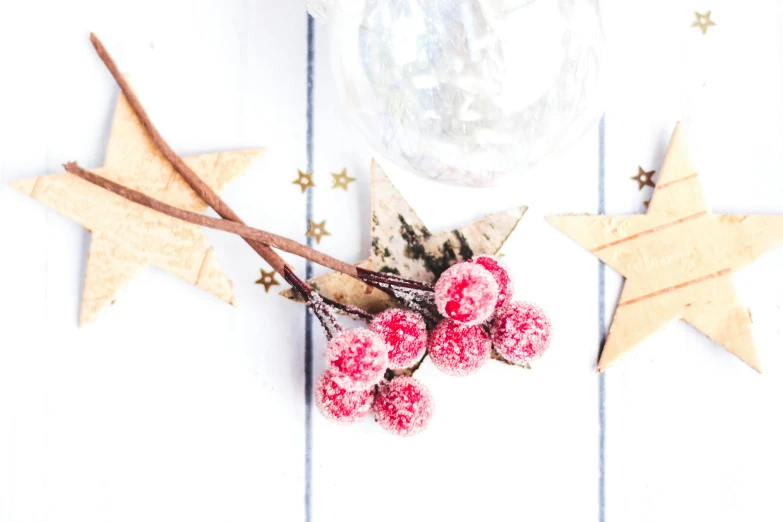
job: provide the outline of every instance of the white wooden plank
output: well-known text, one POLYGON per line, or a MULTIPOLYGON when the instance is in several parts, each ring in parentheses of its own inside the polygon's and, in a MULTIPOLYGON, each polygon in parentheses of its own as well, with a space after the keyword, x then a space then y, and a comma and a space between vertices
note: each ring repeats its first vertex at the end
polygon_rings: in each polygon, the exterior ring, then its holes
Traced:
MULTIPOLYGON (((768 255, 735 278, 740 297, 753 313, 757 345, 768 374, 760 376, 683 322, 675 323, 646 341, 607 374, 607 520, 779 520, 782 514, 774 492, 780 489, 783 455, 777 442, 782 434, 776 416, 781 388, 780 279, 778 273, 783 251, 768 255)), ((783 182, 777 174, 783 167, 780 152, 780 68, 761 65, 778 63, 776 18, 759 13, 774 13, 773 2, 649 3, 640 8, 615 1, 606 7, 611 38, 618 52, 607 118, 607 213, 642 213, 642 201, 649 198, 650 188, 641 193, 630 178, 639 164, 647 170, 658 169, 675 120, 680 118, 689 123, 693 156, 714 211, 724 213, 780 213, 783 182), (694 10, 711 10, 716 25, 705 36, 690 26, 694 10)), ((620 286, 620 278, 612 274, 607 287, 607 318, 611 318, 620 286)))
MULTIPOLYGON (((136 280, 94 324, 80 331, 76 326, 88 235, 72 223, 4 187, 0 187, 0 232, 3 242, 0 347, 2 393, 0 416, 11 422, 0 429, 0 520, 172 520, 301 520, 304 476, 303 311, 254 285, 264 264, 237 238, 209 233, 221 262, 234 281, 240 307, 233 309, 200 291, 151 268, 136 280)), ((269 155, 226 191, 225 198, 246 220, 287 235, 301 231, 305 210, 291 181, 305 157, 306 21, 303 5, 267 1, 225 2, 206 0, 187 6, 175 1, 142 1, 126 6, 83 0, 69 3, 37 2, 14 4, 0 22, 0 67, 19 76, 2 85, 2 181, 62 170, 57 165, 73 158, 90 167, 101 163, 117 88, 90 48, 88 31, 96 30, 130 78, 160 130, 181 154, 256 146, 269 146, 269 155)))
MULTIPOLYGON (((537 520, 592 519, 598 518, 598 384, 594 371, 598 345, 597 264, 590 255, 579 251, 542 220, 549 213, 595 211, 597 203, 597 135, 594 129, 560 158, 538 171, 493 189, 469 189, 447 186, 414 176, 382 160, 382 165, 427 225, 435 231, 467 223, 487 213, 526 204, 531 208, 504 250, 517 278, 518 297, 541 303, 552 315, 557 334, 551 351, 531 373, 491 362, 476 375, 462 379, 443 375, 426 361, 418 376, 433 390, 436 415, 428 431, 411 439, 398 439, 385 433, 371 419, 354 426, 337 426, 315 414, 314 434, 313 510, 323 520, 396 520, 403 513, 413 519, 476 520, 509 520, 523 517, 537 520), (570 501, 561 502, 565 490, 570 501)), ((327 218, 334 236, 323 240, 324 250, 352 262, 369 255, 368 169, 374 153, 351 127, 339 103, 334 83, 327 28, 317 27, 315 131, 315 159, 316 183, 331 180, 327 173, 346 167, 359 180, 348 193, 321 189, 315 191, 315 212, 319 219, 327 218)), ((322 342, 316 346, 316 373, 324 367, 322 342)))

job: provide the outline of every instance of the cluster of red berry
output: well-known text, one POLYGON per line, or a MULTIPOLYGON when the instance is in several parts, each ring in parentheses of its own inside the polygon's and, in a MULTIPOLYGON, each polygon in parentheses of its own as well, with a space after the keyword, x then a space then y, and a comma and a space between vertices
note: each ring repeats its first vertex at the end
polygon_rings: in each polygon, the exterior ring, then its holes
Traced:
POLYGON ((384 379, 387 370, 400 370, 415 366, 427 353, 437 368, 450 375, 463 376, 475 372, 491 357, 493 347, 499 357, 512 364, 526 364, 542 355, 550 344, 551 322, 541 308, 529 303, 511 301, 513 294, 513 280, 506 267, 495 256, 483 255, 451 267, 441 275, 434 287, 434 304, 442 317, 429 332, 424 317, 415 311, 397 308, 384 311, 373 318, 368 329, 355 328, 339 332, 329 342, 326 352, 328 367, 316 383, 315 395, 317 407, 325 417, 342 422, 353 422, 373 411, 379 424, 397 435, 413 435, 423 430, 429 423, 432 412, 432 397, 426 386, 412 376, 401 375, 388 380, 384 379))

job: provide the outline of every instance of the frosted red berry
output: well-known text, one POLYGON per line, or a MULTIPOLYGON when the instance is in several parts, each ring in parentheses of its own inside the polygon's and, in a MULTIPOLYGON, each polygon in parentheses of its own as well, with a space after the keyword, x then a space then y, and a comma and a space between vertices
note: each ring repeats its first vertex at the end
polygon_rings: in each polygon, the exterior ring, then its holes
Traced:
POLYGON ((443 319, 431 333, 428 345, 430 357, 435 366, 445 373, 457 376, 469 375, 479 369, 491 356, 491 342, 489 336, 481 325, 464 325, 448 319, 443 319))
POLYGON ((347 390, 358 390, 367 389, 378 383, 382 378, 388 363, 388 347, 380 336, 366 329, 355 328, 341 331, 328 343, 326 351, 327 363, 336 383, 347 390))
POLYGON ((393 308, 377 314, 370 323, 369 329, 380 336, 389 347, 388 358, 388 367, 392 369, 402 369, 413 365, 422 358, 427 348, 427 342, 428 336, 425 322, 422 316, 414 311, 397 308, 393 308))
POLYGON ((368 414, 372 406, 374 394, 374 388, 364 390, 350 391, 343 388, 335 381, 334 376, 330 371, 325 371, 318 379, 315 386, 315 404, 324 417, 338 422, 351 423, 368 414))
POLYGON ((473 325, 484 322, 494 313, 498 297, 498 286, 492 274, 479 264, 463 262, 452 266, 443 273, 435 284, 435 302, 439 311, 443 316, 465 324, 473 325))
POLYGON ((381 383, 378 388, 373 407, 378 423, 387 430, 397 435, 406 436, 417 434, 425 429, 431 420, 432 412, 432 395, 426 386, 413 377, 399 376, 390 381, 381 383))
POLYGON ((534 304, 522 302, 513 302, 498 311, 491 329, 491 334, 494 348, 504 359, 516 364, 523 364, 538 358, 546 351, 550 344, 552 326, 550 320, 543 310, 534 304))
POLYGON ((496 310, 502 307, 513 298, 514 290, 514 280, 506 266, 498 257, 490 255, 480 255, 472 258, 467 262, 477 264, 483 267, 492 274, 498 286, 498 294, 496 310))

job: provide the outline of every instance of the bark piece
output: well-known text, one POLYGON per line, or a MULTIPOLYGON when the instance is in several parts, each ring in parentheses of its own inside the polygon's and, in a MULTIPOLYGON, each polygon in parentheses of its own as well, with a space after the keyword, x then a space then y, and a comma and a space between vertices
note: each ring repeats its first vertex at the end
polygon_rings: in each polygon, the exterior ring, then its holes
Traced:
MULTIPOLYGON (((494 254, 498 252, 524 215, 528 207, 521 207, 504 212, 489 215, 478 221, 454 230, 433 234, 426 228, 414 211, 391 182, 377 162, 373 161, 370 172, 371 194, 371 239, 370 257, 356 265, 370 270, 393 273, 403 277, 425 282, 434 282, 443 271, 453 264, 479 254, 494 254)), ((377 313, 397 304, 381 290, 373 289, 362 282, 341 273, 333 272, 308 281, 323 295, 344 304, 355 306, 372 313, 377 313)), ((280 293, 286 298, 298 300, 295 292, 287 290, 280 293)))
MULTIPOLYGON (((132 202, 68 173, 12 181, 11 186, 43 203, 57 212, 74 220, 92 232, 80 316, 80 326, 92 321, 104 307, 114 301, 119 291, 147 266, 155 265, 173 274, 229 303, 234 304, 232 283, 219 264, 202 228, 162 214, 132 202)), ((187 184, 153 144, 125 97, 121 95, 117 103, 104 167, 93 170, 99 175, 182 209, 200 213, 206 209, 206 204, 187 184)), ((243 174, 253 162, 263 154, 263 149, 208 154, 185 158, 185 162, 216 191, 221 192, 229 182, 243 174)))
POLYGON ((676 319, 685 320, 757 371, 760 365, 751 333, 751 317, 749 311, 740 304, 731 279, 732 275, 770 250, 783 244, 783 216, 717 215, 710 211, 703 196, 701 184, 691 162, 683 129, 678 124, 671 139, 647 213, 633 216, 551 216, 547 220, 620 273, 626 280, 597 368, 602 372, 651 334, 676 319))

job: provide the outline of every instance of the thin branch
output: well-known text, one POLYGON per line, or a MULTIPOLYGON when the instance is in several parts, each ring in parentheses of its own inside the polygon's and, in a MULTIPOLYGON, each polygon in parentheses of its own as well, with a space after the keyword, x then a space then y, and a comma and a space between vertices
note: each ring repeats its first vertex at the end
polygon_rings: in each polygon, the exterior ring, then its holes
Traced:
POLYGON ((250 227, 242 223, 209 217, 198 213, 183 210, 124 186, 91 172, 81 168, 74 161, 64 165, 66 171, 82 179, 116 194, 128 200, 177 219, 197 225, 235 234, 247 240, 260 242, 271 247, 279 249, 310 260, 318 264, 358 279, 356 267, 326 254, 314 250, 293 240, 261 230, 250 227))
MULTIPOLYGON (((200 197, 222 217, 231 221, 242 223, 241 219, 229 206, 225 204, 215 191, 201 179, 173 150, 163 138, 151 121, 146 111, 111 57, 95 34, 91 33, 90 39, 98 55, 114 78, 134 112, 138 117, 153 143, 174 168, 200 197)), ((276 272, 285 277, 286 262, 269 247, 259 242, 251 240, 247 242, 276 272)))
MULTIPOLYGON (((114 78, 132 109, 149 135, 151 140, 162 154, 197 194, 224 219, 240 224, 244 224, 237 214, 220 198, 218 194, 197 175, 173 150, 163 138, 151 121, 146 111, 111 57, 95 34, 91 33, 90 39, 98 55, 114 78)), ((294 277, 303 284, 294 285, 306 301, 311 302, 313 297, 317 294, 307 282, 299 280, 281 257, 269 246, 258 240, 245 238, 246 242, 277 272, 287 279, 294 277)), ((421 283, 400 278, 386 278, 387 274, 378 274, 378 277, 359 278, 368 284, 385 292, 394 297, 398 297, 399 292, 395 292, 394 288, 398 286, 408 289, 414 289, 426 292, 430 289, 418 288, 421 283)), ((344 264, 354 272, 357 270, 351 265, 344 264)), ((312 256, 320 253, 314 250, 312 256)))
POLYGON ((362 309, 355 306, 341 303, 338 302, 323 296, 320 298, 328 305, 345 315, 357 320, 363 321, 369 323, 374 317, 374 315, 362 309))
MULTIPOLYGON (((103 45, 94 33, 91 33, 90 39, 97 53, 112 75, 152 141, 161 153, 197 194, 222 217, 233 222, 243 223, 237 214, 221 200, 217 193, 198 176, 173 150, 163 138, 152 123, 145 110, 103 45)), ((306 282, 297 277, 281 257, 268 246, 258 241, 245 239, 247 243, 278 273, 296 288, 315 314, 328 334, 340 328, 330 309, 318 293, 306 282)))
MULTIPOLYGON (((303 254, 298 254, 296 246, 304 246, 286 238, 249 227, 240 223, 213 218, 196 213, 182 210, 150 197, 138 191, 128 188, 81 168, 74 162, 69 162, 63 166, 69 173, 136 203, 183 221, 198 225, 236 234, 244 238, 267 243, 282 250, 305 257, 321 265, 356 277, 356 267, 311 249, 303 254), (279 246, 275 243, 278 241, 287 246, 279 246)), ((373 315, 359 308, 341 303, 321 296, 324 303, 351 317, 368 322, 372 320, 373 315)), ((309 286, 296 277, 292 285, 306 300, 309 286)), ((296 275, 286 267, 282 275, 287 281, 296 275)))
MULTIPOLYGON (((124 186, 82 168, 76 162, 70 162, 63 165, 66 171, 82 179, 128 200, 174 218, 190 223, 238 235, 248 240, 259 241, 271 246, 308 259, 318 264, 364 281, 357 273, 357 267, 307 247, 287 238, 231 221, 213 218, 197 213, 183 210, 124 186)), ((322 297, 325 303, 347 315, 368 322, 372 320, 373 315, 361 309, 322 297)), ((298 283, 292 285, 301 293, 306 288, 298 283)), ((287 271, 282 275, 287 278, 291 277, 287 271)), ((364 269, 364 273, 375 274, 364 269)))

